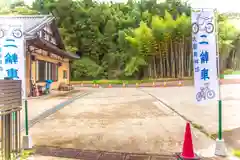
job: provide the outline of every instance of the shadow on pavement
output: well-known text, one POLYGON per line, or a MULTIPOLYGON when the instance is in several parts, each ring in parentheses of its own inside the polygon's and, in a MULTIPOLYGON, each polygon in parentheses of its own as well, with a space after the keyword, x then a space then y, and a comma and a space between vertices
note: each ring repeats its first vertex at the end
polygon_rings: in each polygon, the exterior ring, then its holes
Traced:
POLYGON ((240 128, 237 128, 230 131, 227 131, 223 132, 223 136, 226 143, 228 145, 235 149, 240 150, 240 128))
MULTIPOLYGON (((238 150, 240 150, 240 128, 237 128, 232 130, 226 131, 224 131, 223 134, 223 138, 227 146, 231 146, 231 148, 238 150)), ((216 139, 218 135, 216 134, 212 134, 212 138, 215 139, 216 139)))

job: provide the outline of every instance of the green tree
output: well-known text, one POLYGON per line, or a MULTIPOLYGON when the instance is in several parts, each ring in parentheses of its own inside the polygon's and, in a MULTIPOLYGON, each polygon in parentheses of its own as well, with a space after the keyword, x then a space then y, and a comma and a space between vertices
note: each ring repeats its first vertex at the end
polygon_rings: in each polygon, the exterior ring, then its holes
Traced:
MULTIPOLYGON (((21 2, 13 4, 7 9, 1 9, 0 14, 53 14, 56 18, 59 29, 63 38, 66 49, 70 52, 78 52, 82 53, 81 59, 73 62, 72 66, 72 75, 74 79, 95 79, 106 78, 111 79, 118 78, 122 79, 129 78, 165 78, 167 77, 180 78, 193 75, 191 24, 190 15, 191 11, 189 5, 178 0, 167 0, 164 2, 159 2, 155 0, 134 1, 130 0, 126 3, 101 3, 91 0, 73 1, 75 0, 36 0, 31 7, 28 6, 21 2)), ((229 24, 224 15, 218 15, 219 37, 219 48, 221 63, 220 62, 221 70, 232 68, 236 69, 240 56, 238 32, 233 25, 229 24)))

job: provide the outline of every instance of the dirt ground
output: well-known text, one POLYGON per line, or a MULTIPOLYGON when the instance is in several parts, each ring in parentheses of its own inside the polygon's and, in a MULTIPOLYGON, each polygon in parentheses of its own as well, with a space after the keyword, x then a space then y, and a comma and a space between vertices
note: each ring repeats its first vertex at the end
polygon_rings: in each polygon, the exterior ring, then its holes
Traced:
MULTIPOLYGON (((186 122, 155 99, 136 88, 129 88, 125 89, 117 88, 103 89, 97 89, 91 94, 81 99, 77 100, 56 113, 37 124, 30 129, 30 133, 33 138, 34 145, 43 146, 53 146, 63 148, 70 148, 94 150, 99 150, 123 152, 146 153, 169 154, 181 151, 184 132, 186 122)), ((211 140, 197 130, 193 129, 192 128, 194 145, 196 151, 204 156, 212 156, 214 147, 214 141, 211 140)))

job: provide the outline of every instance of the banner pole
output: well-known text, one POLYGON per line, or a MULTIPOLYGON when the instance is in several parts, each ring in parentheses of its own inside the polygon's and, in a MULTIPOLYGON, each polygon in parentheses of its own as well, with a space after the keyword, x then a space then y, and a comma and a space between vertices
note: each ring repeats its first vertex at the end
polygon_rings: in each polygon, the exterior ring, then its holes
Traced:
POLYGON ((226 149, 224 140, 222 136, 222 104, 221 87, 221 79, 220 62, 219 44, 218 37, 218 14, 216 8, 215 11, 215 34, 216 40, 217 62, 217 67, 216 65, 218 72, 218 88, 219 90, 218 97, 219 95, 218 100, 218 139, 217 137, 216 142, 215 155, 220 156, 226 156, 226 149))
MULTIPOLYGON (((29 135, 28 118, 28 103, 27 96, 26 85, 24 85, 25 89, 23 100, 24 100, 25 122, 25 134, 27 135, 23 136, 23 149, 31 149, 32 147, 32 140, 30 135, 29 135)), ((26 75, 27 63, 27 53, 26 46, 27 48, 27 43, 24 36, 23 40, 24 46, 23 44, 24 50, 23 48, 24 60, 24 66, 25 66, 24 70, 24 74, 25 78, 26 78, 27 74, 26 75)), ((26 80, 27 79, 23 79, 25 82, 26 84, 26 80)), ((31 65, 30 66, 31 68, 31 65)))

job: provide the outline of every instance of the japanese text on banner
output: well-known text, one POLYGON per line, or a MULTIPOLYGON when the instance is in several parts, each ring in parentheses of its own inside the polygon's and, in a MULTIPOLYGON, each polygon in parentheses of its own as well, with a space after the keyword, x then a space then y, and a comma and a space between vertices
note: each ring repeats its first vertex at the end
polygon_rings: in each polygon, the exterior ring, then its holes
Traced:
POLYGON ((15 80, 22 80, 22 93, 24 99, 26 95, 25 80, 25 65, 24 46, 23 27, 22 23, 17 21, 12 21, 12 22, 1 24, 0 22, 0 75, 0 79, 7 78, 15 80))
POLYGON ((216 99, 218 92, 218 85, 216 57, 216 51, 215 18, 215 14, 214 9, 202 9, 196 10, 192 10, 192 34, 193 54, 194 72, 195 94, 195 98, 198 103, 202 102, 216 99))

